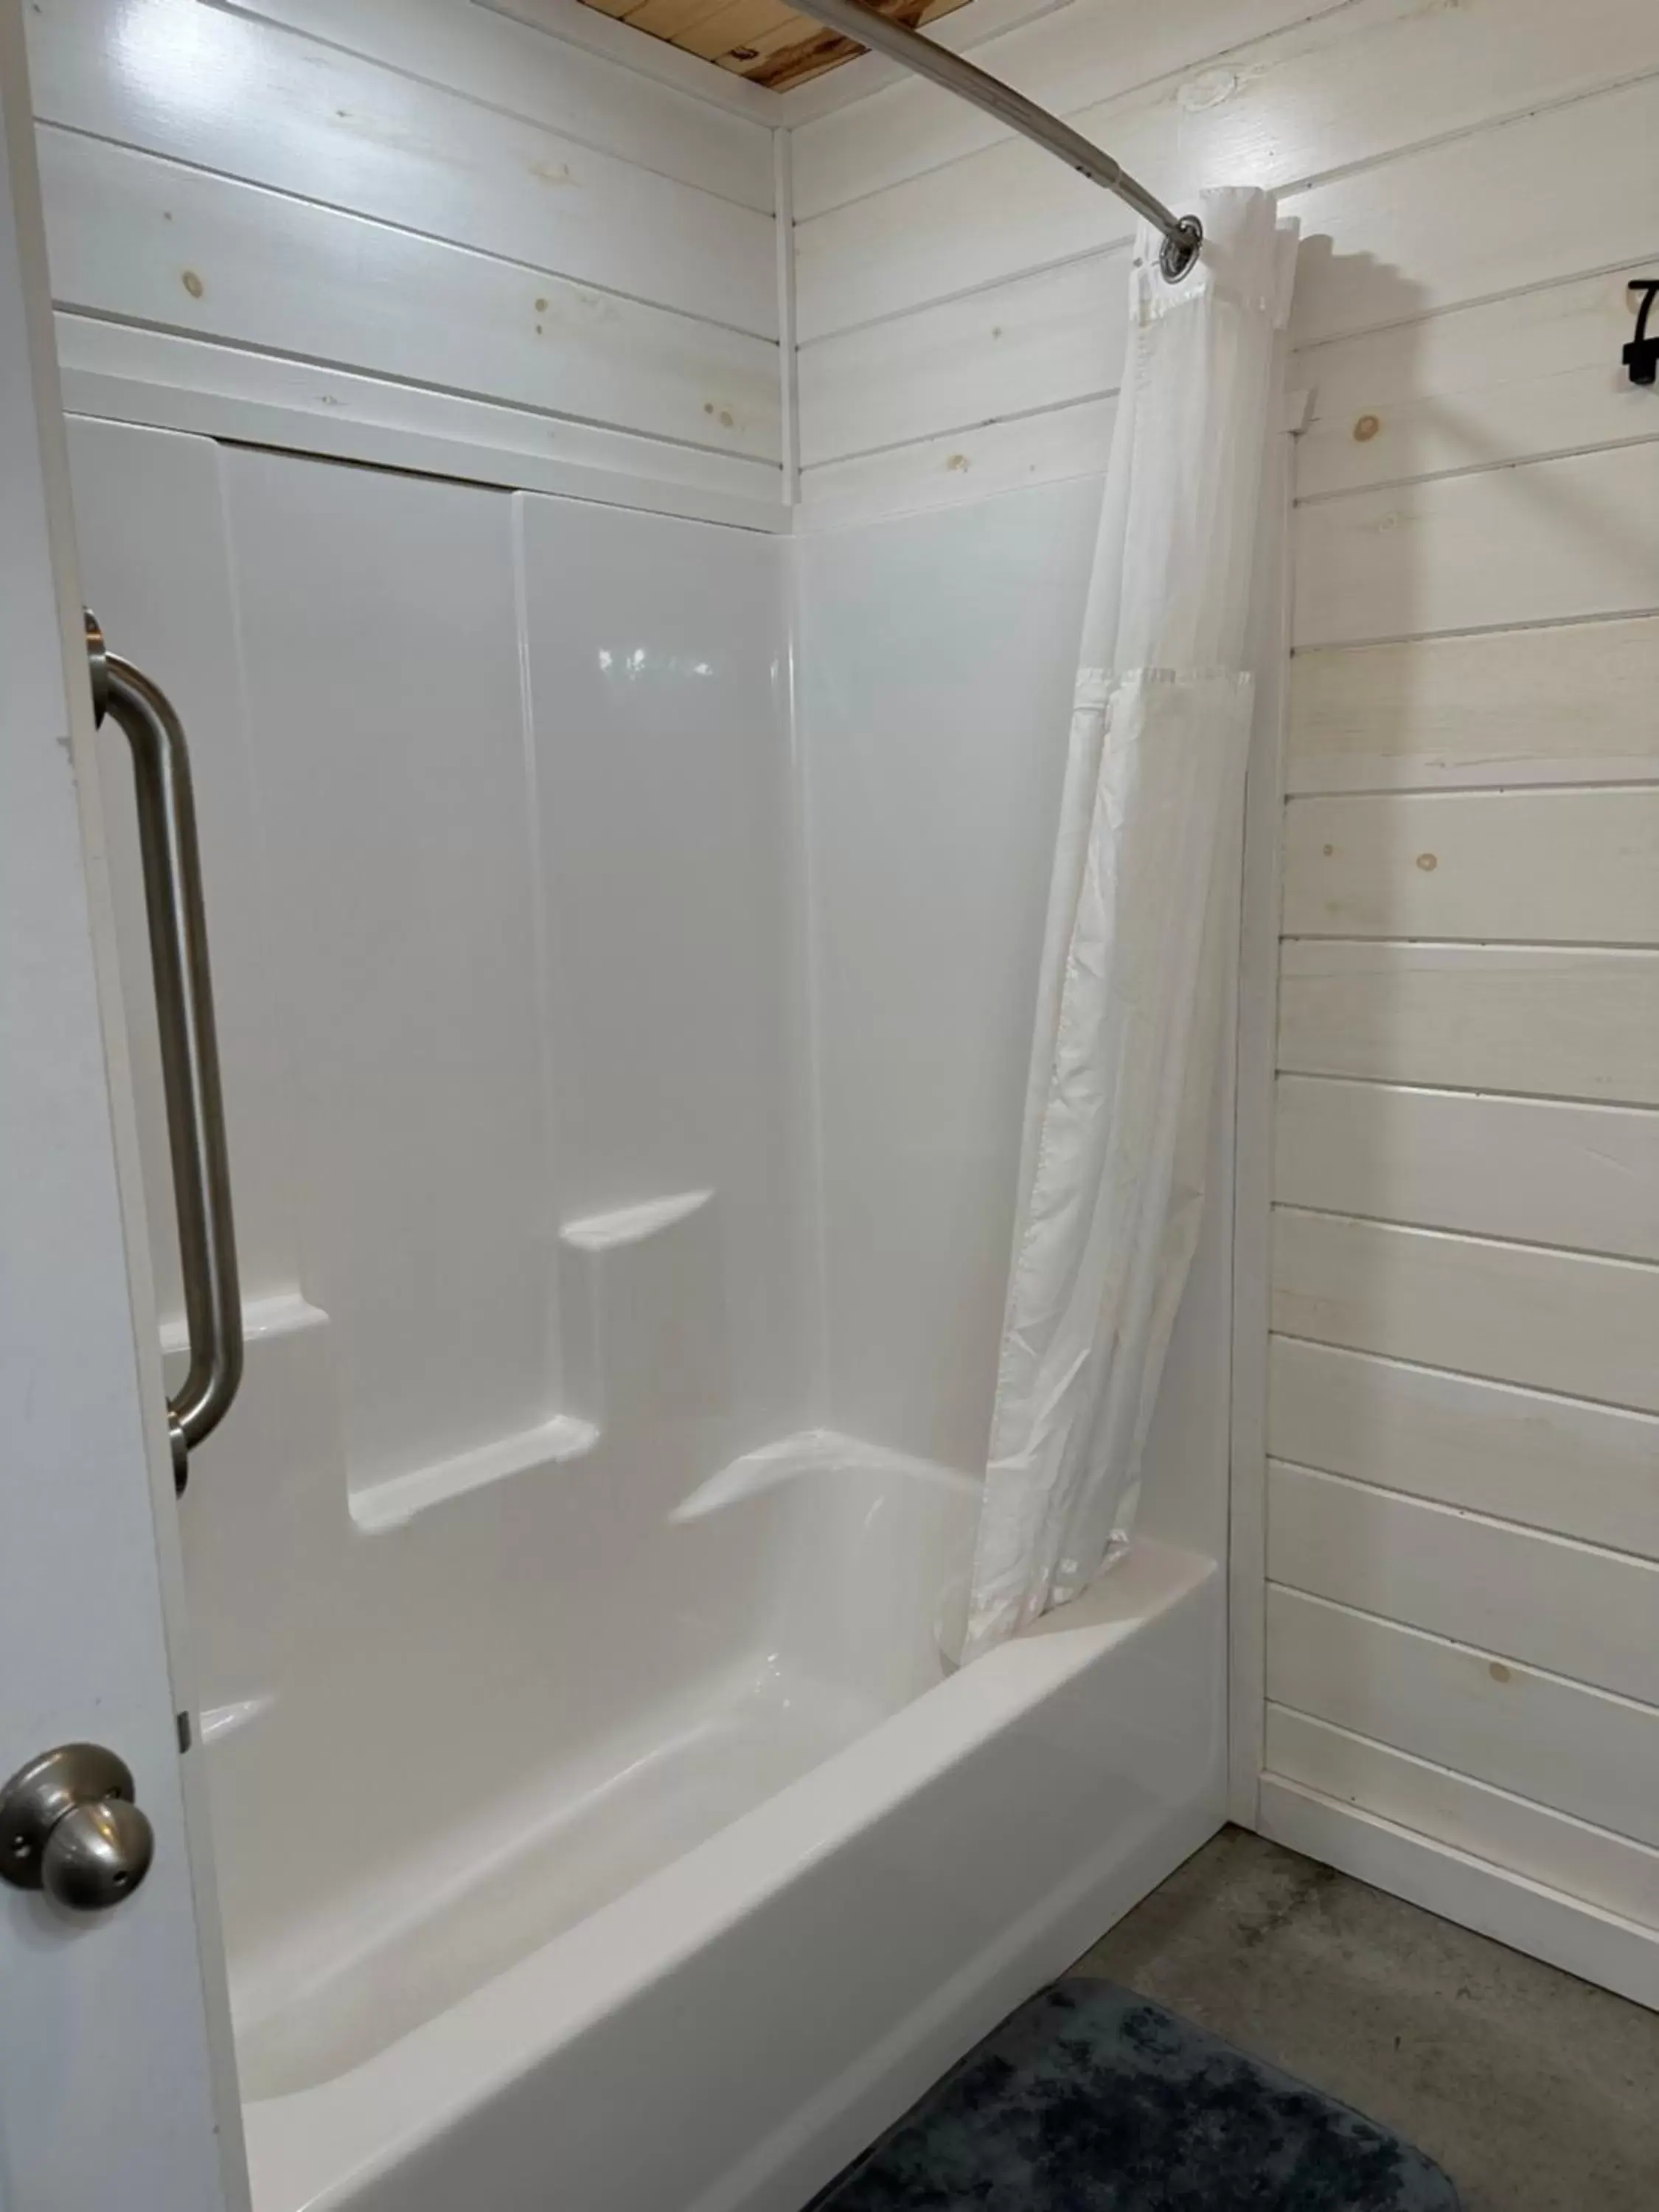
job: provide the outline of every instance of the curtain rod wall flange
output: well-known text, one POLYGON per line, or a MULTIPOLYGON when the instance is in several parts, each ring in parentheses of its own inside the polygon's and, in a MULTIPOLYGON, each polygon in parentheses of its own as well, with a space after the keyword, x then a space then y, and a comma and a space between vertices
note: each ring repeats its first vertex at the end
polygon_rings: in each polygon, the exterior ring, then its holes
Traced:
POLYGON ((1159 265, 1168 282, 1177 282, 1192 267, 1203 241, 1202 226, 1194 215, 1176 216, 1109 155, 1019 92, 954 52, 856 0, 793 0, 799 11, 899 62, 902 66, 978 107, 1054 155, 1086 178, 1120 198, 1164 234, 1159 265))

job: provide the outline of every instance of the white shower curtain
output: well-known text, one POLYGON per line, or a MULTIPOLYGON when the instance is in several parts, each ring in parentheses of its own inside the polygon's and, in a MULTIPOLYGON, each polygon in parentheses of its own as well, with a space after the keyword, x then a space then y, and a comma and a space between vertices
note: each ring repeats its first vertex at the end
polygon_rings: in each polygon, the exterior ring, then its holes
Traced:
POLYGON ((1170 1331, 1197 1237, 1230 926, 1220 893, 1238 823, 1253 702, 1246 664, 1264 453, 1279 421, 1279 347, 1293 269, 1294 234, 1260 191, 1206 193, 1200 264, 1173 286, 1158 270, 1158 234, 1143 226, 1131 267, 1130 335, 1078 672, 1028 1088, 1014 1244, 963 1655, 970 1659, 1090 1585, 1127 1546, 1138 1496, 1139 1463, 1170 1331))

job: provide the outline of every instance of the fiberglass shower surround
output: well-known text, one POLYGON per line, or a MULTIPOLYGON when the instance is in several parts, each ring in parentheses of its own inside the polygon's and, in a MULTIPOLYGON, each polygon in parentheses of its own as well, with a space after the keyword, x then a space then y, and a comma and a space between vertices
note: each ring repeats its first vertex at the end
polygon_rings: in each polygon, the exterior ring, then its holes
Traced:
POLYGON ((1254 705, 1246 640, 1259 562, 1258 501, 1283 373, 1279 345, 1293 288, 1296 225, 1278 226, 1273 197, 1253 188, 1206 194, 1203 216, 1176 216, 1109 155, 1009 85, 857 0, 809 0, 805 11, 985 111, 1133 206, 1143 219, 1131 267, 1128 343, 1078 672, 1031 1051, 1014 1237, 985 1481, 959 1656, 972 1659, 1084 1589, 1127 1547, 1165 1354, 1199 1233, 1216 1055, 1234 932, 1227 914, 1254 705))
MULTIPOLYGON (((1085 1588, 1114 1548, 1206 1179, 1228 1172, 1211 1081, 1248 696, 1237 622, 1277 293, 1272 208, 1227 193, 1141 232, 1126 401, 1106 504, 1085 473, 957 509, 793 538, 715 520, 82 418, 70 441, 88 593, 123 647, 167 687, 194 744, 247 1327, 244 1388, 193 1470, 181 1520, 248 2154, 257 2212, 532 2212, 552 2177, 586 2212, 793 2212, 974 2039, 1215 1830, 1224 1806, 1226 1242, 1210 1208, 1146 1454, 1146 1496, 1129 1554, 1085 1588), (976 1556, 975 1664, 954 1668, 976 1556), (1060 1595, 1064 1633, 1005 1633, 1060 1595), (648 2080, 654 2125, 629 2124, 648 2080)), ((150 1220, 170 1218, 167 1148, 131 820, 111 809, 150 1220)), ((185 1304, 165 1237, 155 1257, 163 1305, 185 1304)))

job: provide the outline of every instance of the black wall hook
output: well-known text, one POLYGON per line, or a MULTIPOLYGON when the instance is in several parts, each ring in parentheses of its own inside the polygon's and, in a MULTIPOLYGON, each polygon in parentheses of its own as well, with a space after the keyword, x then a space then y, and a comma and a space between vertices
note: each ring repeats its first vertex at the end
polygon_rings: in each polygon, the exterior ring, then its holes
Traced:
POLYGON ((1659 382, 1659 337, 1648 335, 1649 318, 1659 289, 1659 278, 1628 280, 1628 289, 1642 295, 1633 338, 1623 349, 1621 358, 1628 368, 1632 384, 1651 387, 1659 382))

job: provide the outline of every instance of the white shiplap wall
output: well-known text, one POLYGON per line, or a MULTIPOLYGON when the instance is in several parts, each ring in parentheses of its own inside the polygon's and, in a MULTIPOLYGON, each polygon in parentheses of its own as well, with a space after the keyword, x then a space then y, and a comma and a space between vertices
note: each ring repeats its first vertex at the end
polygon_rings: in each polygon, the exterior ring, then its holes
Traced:
POLYGON ((202 0, 32 0, 29 49, 66 400, 71 410, 511 484, 784 527, 774 131, 764 124, 467 0, 251 0, 234 11, 202 0))
MULTIPOLYGON (((1279 188, 1311 242, 1300 260, 1295 336, 1322 347, 1304 490, 1358 487, 1648 436, 1652 410, 1609 373, 1629 320, 1617 282, 1586 280, 1586 269, 1620 272, 1659 249, 1659 17, 1639 0, 1595 0, 1569 12, 1532 0, 1346 0, 1310 15, 1306 0, 1179 0, 1151 12, 1128 0, 1079 0, 971 49, 973 56, 1093 136, 1176 205, 1206 184, 1254 182, 1279 188), (1357 374, 1387 428, 1355 448, 1349 387, 1357 374)), ((1127 211, 1044 155, 928 87, 906 82, 793 131, 803 502, 808 522, 924 506, 1101 465, 1121 362, 1127 211)))
MULTIPOLYGON (((1305 0, 1078 0, 971 51, 1105 145, 1177 206, 1212 181, 1277 185, 1303 226, 1291 382, 1311 395, 1298 453, 1294 643, 1287 759, 1267 1428, 1237 1468, 1241 1529, 1262 1515, 1266 1577, 1239 1590, 1241 1812, 1284 1839, 1656 2003, 1659 1999, 1659 398, 1623 378, 1627 273, 1659 273, 1659 15, 1647 1, 1349 0, 1309 15, 1305 0)), ((1125 211, 1048 159, 922 86, 899 83, 793 134, 804 526, 945 504, 1101 465, 1121 361, 1125 211)))

